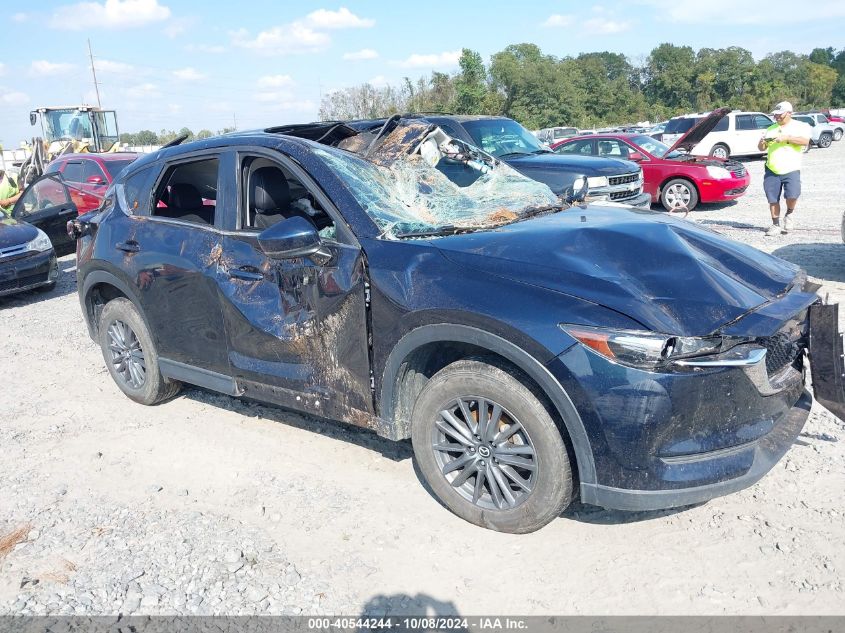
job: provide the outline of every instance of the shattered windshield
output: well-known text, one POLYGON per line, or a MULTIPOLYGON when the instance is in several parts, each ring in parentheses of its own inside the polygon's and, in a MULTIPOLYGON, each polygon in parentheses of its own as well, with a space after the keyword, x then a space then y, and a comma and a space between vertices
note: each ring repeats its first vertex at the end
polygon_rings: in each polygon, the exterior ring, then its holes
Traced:
POLYGON ((561 201, 548 186, 530 179, 501 163, 481 174, 470 185, 462 187, 453 182, 437 168, 432 166, 419 155, 406 155, 380 165, 342 150, 321 146, 313 150, 345 183, 351 193, 387 237, 400 237, 415 233, 435 233, 447 227, 472 229, 496 226, 514 221, 528 211, 561 206, 561 201))

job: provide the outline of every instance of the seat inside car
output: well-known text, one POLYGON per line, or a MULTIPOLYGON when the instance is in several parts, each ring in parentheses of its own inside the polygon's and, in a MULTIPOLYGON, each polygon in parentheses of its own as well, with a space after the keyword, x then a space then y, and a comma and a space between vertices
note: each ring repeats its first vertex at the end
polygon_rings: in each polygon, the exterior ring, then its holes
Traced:
POLYGON ((213 224, 213 207, 204 206, 202 198, 195 186, 188 183, 176 183, 171 186, 167 199, 168 209, 167 216, 194 222, 213 224))
POLYGON ((290 187, 286 177, 282 170, 274 166, 265 166, 251 171, 248 202, 250 226, 262 230, 283 220, 295 216, 304 217, 313 223, 313 219, 307 214, 296 208, 291 207, 291 196, 290 187))

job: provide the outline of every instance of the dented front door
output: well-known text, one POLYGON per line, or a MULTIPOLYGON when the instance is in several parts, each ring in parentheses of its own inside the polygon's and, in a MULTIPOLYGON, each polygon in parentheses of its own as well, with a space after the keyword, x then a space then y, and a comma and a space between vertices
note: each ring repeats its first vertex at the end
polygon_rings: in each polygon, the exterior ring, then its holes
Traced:
POLYGON ((272 260, 258 247, 257 234, 226 235, 220 252, 217 273, 229 346, 229 359, 233 374, 245 395, 365 426, 373 413, 368 346, 364 264, 361 248, 332 241, 323 242, 332 257, 319 263, 307 258, 272 260))

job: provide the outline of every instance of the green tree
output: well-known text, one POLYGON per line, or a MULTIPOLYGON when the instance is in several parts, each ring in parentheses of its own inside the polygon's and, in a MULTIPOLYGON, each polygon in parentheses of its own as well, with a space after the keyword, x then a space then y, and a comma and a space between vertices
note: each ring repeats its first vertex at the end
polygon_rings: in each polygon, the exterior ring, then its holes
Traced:
POLYGON ((197 133, 195 139, 200 140, 208 138, 214 135, 214 133, 207 129, 203 129, 198 132, 197 133))
POLYGON ((831 46, 826 48, 814 48, 809 56, 809 61, 821 65, 832 66, 835 58, 835 49, 831 46))
POLYGON ((694 87, 695 73, 695 54, 692 48, 688 46, 679 47, 668 43, 664 43, 653 49, 648 58, 645 69, 646 93, 651 102, 661 104, 672 110, 682 111, 691 109, 695 95, 694 87))
POLYGON ((459 62, 461 71, 455 79, 455 92, 454 111, 459 114, 481 114, 487 92, 487 73, 480 54, 464 47, 459 62))
POLYGON ((144 129, 138 132, 134 135, 135 139, 134 143, 137 145, 153 145, 158 144, 158 138, 154 131, 144 129))

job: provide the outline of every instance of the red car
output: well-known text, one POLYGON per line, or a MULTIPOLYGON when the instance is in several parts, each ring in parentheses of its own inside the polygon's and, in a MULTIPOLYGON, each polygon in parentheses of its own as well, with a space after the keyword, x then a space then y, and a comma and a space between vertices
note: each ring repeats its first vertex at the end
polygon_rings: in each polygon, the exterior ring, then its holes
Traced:
POLYGON ((136 159, 140 154, 124 152, 126 153, 92 153, 70 154, 63 155, 51 161, 45 169, 45 173, 52 173, 61 172, 62 178, 68 187, 72 201, 76 206, 80 215, 95 209, 99 206, 106 191, 120 171, 136 159))
POLYGON ((643 190, 651 195, 653 205, 659 202, 668 210, 684 207, 691 210, 699 203, 722 202, 738 198, 744 194, 750 182, 750 177, 744 165, 738 161, 692 155, 679 150, 689 151, 704 138, 729 110, 725 108, 715 111, 703 119, 670 147, 648 135, 631 133, 604 134, 566 139, 550 147, 557 153, 621 158, 636 162, 642 167, 644 180, 643 190))

